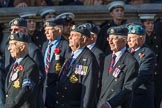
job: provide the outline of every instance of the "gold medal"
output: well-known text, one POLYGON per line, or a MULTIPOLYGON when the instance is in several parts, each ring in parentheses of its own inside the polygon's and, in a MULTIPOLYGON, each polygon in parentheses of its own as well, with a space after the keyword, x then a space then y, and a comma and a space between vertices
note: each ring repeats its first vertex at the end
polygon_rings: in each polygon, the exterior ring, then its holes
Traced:
POLYGON ((14 82, 13 87, 16 88, 20 88, 20 80, 18 79, 15 81, 14 82))
POLYGON ((74 75, 71 75, 70 80, 71 83, 75 83, 78 82, 78 78, 74 75))

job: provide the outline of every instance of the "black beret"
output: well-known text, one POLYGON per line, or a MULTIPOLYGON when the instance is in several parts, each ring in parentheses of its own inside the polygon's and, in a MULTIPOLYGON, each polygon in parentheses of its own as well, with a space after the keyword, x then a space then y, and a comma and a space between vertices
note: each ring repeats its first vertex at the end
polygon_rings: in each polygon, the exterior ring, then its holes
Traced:
POLYGON ((74 31, 81 33, 81 34, 86 36, 89 37, 90 37, 91 33, 90 35, 90 30, 87 28, 85 24, 80 24, 82 25, 78 25, 73 29, 71 30, 74 31))
POLYGON ((124 25, 120 25, 122 26, 117 26, 111 27, 107 30, 107 34, 112 35, 116 35, 127 36, 128 32, 128 30, 126 26, 124 25))
POLYGON ((30 42, 30 37, 27 35, 23 33, 19 32, 17 33, 11 34, 9 37, 9 42, 11 40, 15 40, 23 42, 30 42))
POLYGON ((91 23, 85 23, 86 27, 90 30, 90 32, 97 34, 99 33, 99 29, 95 24, 91 23))
POLYGON ((57 25, 63 25, 64 24, 64 20, 60 18, 51 18, 47 20, 46 21, 44 26, 47 27, 53 27, 57 25))
POLYGON ((20 26, 27 27, 27 21, 23 18, 16 18, 14 19, 9 22, 9 26, 20 26))

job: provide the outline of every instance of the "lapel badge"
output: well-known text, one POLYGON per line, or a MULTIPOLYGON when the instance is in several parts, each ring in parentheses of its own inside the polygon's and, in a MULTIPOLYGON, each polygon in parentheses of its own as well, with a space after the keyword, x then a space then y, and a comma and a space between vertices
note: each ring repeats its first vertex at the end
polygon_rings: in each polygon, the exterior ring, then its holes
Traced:
POLYGON ((11 34, 10 37, 11 41, 12 40, 14 39, 14 35, 11 34))
POLYGON ((88 60, 87 59, 83 59, 84 62, 88 60))
POLYGON ((110 33, 114 33, 115 32, 114 29, 110 29, 110 33))
POLYGON ((14 25, 18 25, 18 20, 15 20, 13 23, 14 25))
POLYGON ((74 84, 74 83, 78 82, 78 78, 74 75, 71 75, 70 78, 70 82, 74 84))

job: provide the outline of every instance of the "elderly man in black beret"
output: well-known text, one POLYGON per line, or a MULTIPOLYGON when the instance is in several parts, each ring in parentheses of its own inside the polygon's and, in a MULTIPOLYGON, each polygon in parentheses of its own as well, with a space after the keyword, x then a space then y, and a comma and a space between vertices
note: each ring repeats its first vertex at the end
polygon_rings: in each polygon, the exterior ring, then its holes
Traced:
POLYGON ((33 60, 28 54, 28 49, 27 44, 29 41, 29 36, 26 35, 22 33, 13 33, 15 34, 11 34, 9 38, 9 43, 8 50, 9 50, 12 57, 16 59, 14 63, 11 66, 7 75, 6 80, 5 87, 6 99, 5 104, 5 108, 38 108, 36 107, 37 101, 38 86, 39 78, 39 70, 37 65, 33 60))
POLYGON ((155 53, 149 48, 148 47, 144 45, 146 37, 146 35, 144 27, 138 24, 132 24, 128 25, 128 39, 127 39, 130 50, 138 62, 139 64, 138 76, 133 86, 133 103, 131 108, 154 108, 154 72, 156 61, 155 53))
MULTIPOLYGON (((29 41, 27 45, 28 49, 28 53, 31 58, 35 61, 39 68, 39 74, 40 80, 39 82, 40 86, 39 85, 40 89, 40 96, 37 96, 39 100, 37 101, 41 101, 37 104, 39 105, 37 106, 43 106, 43 101, 42 90, 43 82, 44 84, 45 74, 43 62, 43 57, 41 52, 37 46, 32 42, 30 37, 28 34, 27 25, 27 21, 23 18, 16 18, 12 20, 12 22, 11 20, 9 24, 10 28, 9 31, 10 29, 10 34, 18 33, 20 32, 26 34, 28 36, 29 36, 30 42, 29 41)), ((8 73, 8 70, 10 66, 15 60, 16 59, 12 58, 7 48, 5 50, 5 68, 8 73)), ((40 108, 42 107, 39 107, 40 108)))
POLYGON ((65 60, 67 54, 69 53, 70 49, 67 42, 62 35, 62 30, 63 28, 62 23, 60 19, 57 19, 53 18, 55 19, 50 19, 45 22, 45 33, 47 40, 43 45, 42 50, 42 51, 44 58, 44 62, 46 74, 46 78, 44 88, 44 96, 45 106, 48 108, 56 108, 54 107, 55 103, 55 99, 56 85, 56 81, 57 81, 61 66, 62 66, 65 60))
POLYGON ((72 51, 71 55, 68 58, 65 62, 59 75, 59 79, 57 84, 57 88, 56 95, 57 98, 55 106, 57 108, 74 108, 72 107, 79 108, 95 108, 96 106, 96 95, 97 85, 98 79, 97 81, 99 71, 99 67, 96 59, 94 55, 86 46, 87 38, 90 38, 90 32, 86 27, 86 25, 78 25, 77 27, 70 32, 69 41, 69 46, 71 47, 72 51))
POLYGON ((124 26, 119 26, 117 27, 112 27, 108 29, 108 31, 109 37, 107 38, 108 42, 113 53, 105 57, 104 68, 103 74, 102 77, 102 84, 100 96, 97 108, 130 108, 130 105, 132 97, 132 86, 135 81, 136 78, 138 73, 138 63, 134 57, 128 52, 126 48, 127 38, 127 33, 128 31, 126 27, 124 26))

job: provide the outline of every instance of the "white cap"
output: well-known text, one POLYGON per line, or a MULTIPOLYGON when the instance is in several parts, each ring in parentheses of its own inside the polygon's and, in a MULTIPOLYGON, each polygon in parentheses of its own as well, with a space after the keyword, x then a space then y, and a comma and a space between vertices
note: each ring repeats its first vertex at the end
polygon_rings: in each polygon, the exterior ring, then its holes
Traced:
POLYGON ((61 19, 71 18, 72 20, 76 17, 75 16, 73 13, 69 12, 66 12, 59 15, 55 17, 58 18, 63 18, 61 19))
POLYGON ((19 16, 23 18, 35 18, 36 17, 36 13, 28 12, 22 12, 24 13, 20 13, 19 16))
POLYGON ((44 9, 40 11, 40 16, 43 17, 47 14, 54 13, 57 11, 55 9, 51 9, 47 8, 49 9, 44 9))
POLYGON ((157 14, 140 14, 138 15, 142 21, 142 19, 148 20, 146 19, 154 20, 154 19, 156 15, 157 14))
POLYGON ((123 7, 123 9, 125 5, 124 1, 113 1, 107 5, 108 10, 110 11, 112 8, 117 7, 123 7))

